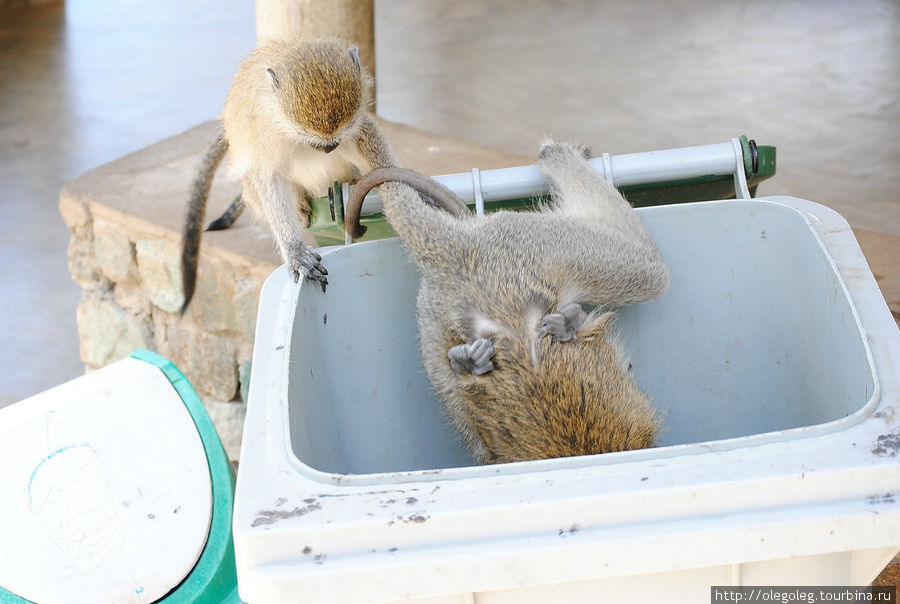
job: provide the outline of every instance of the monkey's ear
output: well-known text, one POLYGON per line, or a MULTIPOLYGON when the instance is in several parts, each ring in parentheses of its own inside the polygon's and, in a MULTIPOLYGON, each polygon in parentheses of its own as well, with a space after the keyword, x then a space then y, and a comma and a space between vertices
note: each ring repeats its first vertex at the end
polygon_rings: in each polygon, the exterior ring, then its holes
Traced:
POLYGON ((348 53, 356 65, 357 69, 361 71, 361 65, 357 46, 353 46, 349 49, 348 53))
POLYGON ((272 85, 275 89, 280 89, 280 83, 275 73, 271 68, 267 68, 266 71, 271 81, 272 85))

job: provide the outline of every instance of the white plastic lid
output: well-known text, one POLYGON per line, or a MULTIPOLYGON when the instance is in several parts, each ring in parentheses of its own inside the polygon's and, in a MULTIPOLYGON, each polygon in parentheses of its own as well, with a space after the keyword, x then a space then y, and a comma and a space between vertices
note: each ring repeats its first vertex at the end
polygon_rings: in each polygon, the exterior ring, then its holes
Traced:
POLYGON ((134 359, 126 359, 5 408, 0 414, 0 587, 26 599, 42 603, 153 602, 177 586, 193 568, 206 543, 212 512, 211 482, 205 452, 189 412, 163 373, 153 365, 134 359))

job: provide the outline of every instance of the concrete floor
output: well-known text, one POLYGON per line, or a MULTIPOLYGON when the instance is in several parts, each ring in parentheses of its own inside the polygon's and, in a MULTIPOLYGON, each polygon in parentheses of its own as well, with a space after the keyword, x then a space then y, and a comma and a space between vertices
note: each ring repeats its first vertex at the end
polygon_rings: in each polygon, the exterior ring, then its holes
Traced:
MULTIPOLYGON (((533 155, 545 133, 573 137, 601 152, 621 153, 724 141, 741 133, 778 147, 778 176, 760 187, 760 194, 789 193, 836 207, 854 227, 900 235, 900 5, 894 0, 768 0, 663 2, 658 0, 549 2, 510 0, 439 2, 380 0, 376 4, 378 112, 386 118, 498 148, 533 155)), ((84 171, 217 116, 237 63, 254 46, 253 3, 248 0, 138 0, 130 2, 72 0, 68 3, 0 10, 0 340, 0 407, 81 374, 74 314, 81 293, 68 276, 66 250, 69 237, 55 206, 60 185, 84 171)))

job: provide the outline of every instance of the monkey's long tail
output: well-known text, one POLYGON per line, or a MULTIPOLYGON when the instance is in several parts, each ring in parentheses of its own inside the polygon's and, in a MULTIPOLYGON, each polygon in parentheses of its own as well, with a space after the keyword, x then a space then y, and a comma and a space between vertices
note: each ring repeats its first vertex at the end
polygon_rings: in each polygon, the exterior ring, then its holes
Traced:
POLYGON ((232 202, 222 215, 214 221, 210 222, 206 229, 208 231, 224 230, 230 228, 243 212, 245 206, 242 194, 239 194, 232 202))
POLYGON ((206 204, 214 175, 228 147, 224 133, 220 131, 215 139, 206 152, 200 169, 192 184, 189 205, 183 232, 182 252, 181 261, 183 293, 184 297, 181 313, 185 313, 194 293, 196 282, 199 248, 205 214, 206 204))
POLYGON ((373 170, 359 179, 357 183, 351 191, 345 213, 345 229, 352 237, 357 238, 366 232, 366 227, 360 224, 361 207, 365 196, 373 188, 386 182, 399 182, 409 185, 421 194, 427 196, 435 206, 440 207, 457 218, 470 214, 469 209, 462 200, 446 187, 429 177, 415 171, 398 167, 386 167, 373 170))

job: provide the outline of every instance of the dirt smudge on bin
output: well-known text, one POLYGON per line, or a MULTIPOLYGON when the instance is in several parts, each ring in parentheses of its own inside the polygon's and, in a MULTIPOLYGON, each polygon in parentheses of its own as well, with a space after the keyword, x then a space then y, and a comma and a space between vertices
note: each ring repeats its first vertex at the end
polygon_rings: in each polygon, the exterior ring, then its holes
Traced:
POLYGON ((889 433, 878 436, 872 449, 872 453, 878 456, 885 457, 895 457, 900 450, 900 434, 894 433, 889 433))
POLYGON ((317 501, 313 500, 313 502, 303 507, 295 507, 291 510, 262 510, 258 512, 257 516, 250 525, 255 527, 274 524, 276 521, 292 518, 301 517, 312 511, 320 510, 321 506, 317 501))
POLYGON ((559 529, 558 536, 562 537, 575 534, 581 530, 581 526, 577 524, 572 524, 570 528, 566 529, 559 529))
POLYGON ((874 495, 867 498, 868 503, 872 505, 883 504, 890 504, 895 503, 895 497, 893 492, 888 492, 881 495, 874 495))
POLYGON ((401 514, 396 514, 393 519, 389 520, 387 523, 388 526, 392 526, 398 522, 402 522, 403 524, 414 523, 418 524, 425 523, 430 517, 423 511, 415 511, 405 516, 401 514))
MULTIPOLYGON (((872 416, 872 417, 884 420, 886 424, 891 425, 895 424, 895 409, 892 407, 888 407, 887 409, 876 411, 872 416)), ((866 393, 868 396, 868 388, 866 393)))

